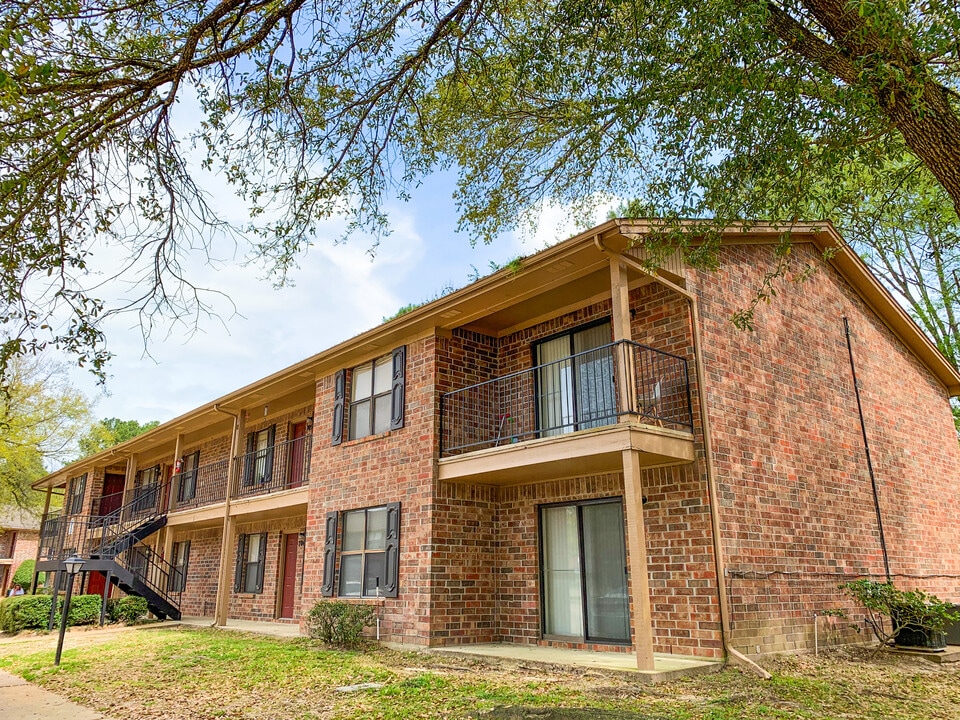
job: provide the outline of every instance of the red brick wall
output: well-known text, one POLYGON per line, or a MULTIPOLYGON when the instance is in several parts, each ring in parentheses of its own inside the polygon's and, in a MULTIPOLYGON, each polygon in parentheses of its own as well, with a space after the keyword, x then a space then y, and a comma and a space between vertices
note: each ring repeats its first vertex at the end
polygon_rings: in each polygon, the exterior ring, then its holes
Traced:
MULTIPOLYGON (((280 574, 282 567, 283 541, 286 534, 302 532, 304 528, 304 520, 301 516, 281 519, 240 524, 237 525, 237 533, 251 534, 266 533, 267 542, 265 559, 263 589, 261 593, 246 593, 234 591, 234 573, 231 567, 230 580, 231 591, 229 617, 236 619, 258 621, 275 621, 279 615, 279 597, 282 580, 280 574)), ((302 577, 303 552, 298 552, 297 578, 302 577)), ((299 619, 299 605, 295 603, 294 618, 299 619)), ((231 556, 236 554, 236 542, 231 556)), ((296 589, 298 596, 301 588, 296 589)))
POLYGON ((331 444, 334 376, 328 376, 318 382, 312 455, 310 497, 307 521, 306 555, 310 558, 305 573, 302 610, 305 614, 321 597, 324 526, 326 513, 373 507, 392 502, 401 502, 400 528, 399 598, 382 600, 382 637, 390 641, 426 644, 429 640, 431 525, 433 470, 437 444, 435 419, 439 397, 435 390, 436 340, 431 337, 406 344, 404 428, 352 441, 346 440, 338 447, 331 444))
POLYGON ((960 600, 960 571, 956 540, 960 533, 960 515, 955 501, 960 454, 945 391, 809 245, 797 245, 791 254, 792 272, 800 273, 806 264, 819 269, 803 283, 790 279, 775 281, 778 296, 757 309, 755 333, 737 331, 730 321, 733 312, 744 307, 775 262, 771 246, 724 246, 720 272, 690 274, 700 302, 714 447, 735 646, 750 653, 813 647, 813 613, 842 603, 835 584, 861 574, 883 577, 883 565, 842 319, 848 316, 892 570, 900 587, 922 586, 952 600, 960 600))
POLYGON ((176 531, 173 537, 174 542, 190 541, 190 549, 184 591, 181 596, 181 612, 185 616, 213 617, 215 613, 216 597, 219 573, 222 528, 209 528, 200 530, 176 531))

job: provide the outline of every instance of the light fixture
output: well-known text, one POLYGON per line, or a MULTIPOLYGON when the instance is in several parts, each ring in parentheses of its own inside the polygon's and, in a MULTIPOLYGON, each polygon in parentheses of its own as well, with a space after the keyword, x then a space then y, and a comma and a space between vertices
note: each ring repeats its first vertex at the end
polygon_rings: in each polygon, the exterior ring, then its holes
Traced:
MULTIPOLYGON (((63 644, 66 626, 68 620, 74 582, 75 577, 81 570, 85 562, 82 558, 75 555, 63 561, 64 570, 68 576, 66 594, 60 624, 58 641, 55 658, 55 666, 59 666, 61 658, 63 644)), ((57 597, 53 597, 54 605, 57 597)))

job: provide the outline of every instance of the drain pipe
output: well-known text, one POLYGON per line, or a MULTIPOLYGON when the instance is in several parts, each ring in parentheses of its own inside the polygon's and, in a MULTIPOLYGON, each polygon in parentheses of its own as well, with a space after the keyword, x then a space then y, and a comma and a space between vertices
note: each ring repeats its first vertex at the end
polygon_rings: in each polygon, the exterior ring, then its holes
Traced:
POLYGON ((717 580, 718 601, 721 619, 721 641, 729 662, 749 670, 764 679, 770 679, 771 675, 759 665, 730 645, 731 633, 729 608, 727 599, 726 576, 720 532, 720 522, 718 512, 718 498, 715 481, 716 474, 713 460, 711 426, 709 418, 705 385, 706 373, 702 355, 702 340, 698 301, 696 295, 651 271, 632 258, 606 248, 598 236, 593 240, 600 251, 616 258, 628 266, 647 276, 662 286, 678 294, 688 301, 691 319, 696 373, 698 381, 698 399, 705 450, 705 466, 712 534, 717 580))
POLYGON ((860 425, 864 444, 866 462, 871 484, 879 535, 879 540, 884 566, 886 582, 890 583, 892 579, 880 505, 878 488, 871 457, 870 449, 855 364, 848 318, 844 315, 843 319, 844 329, 848 351, 860 425))

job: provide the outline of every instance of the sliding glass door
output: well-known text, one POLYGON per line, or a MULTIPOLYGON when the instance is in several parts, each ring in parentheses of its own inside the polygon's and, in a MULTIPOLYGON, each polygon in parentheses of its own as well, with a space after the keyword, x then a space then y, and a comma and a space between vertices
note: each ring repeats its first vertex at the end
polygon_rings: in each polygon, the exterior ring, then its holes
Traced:
POLYGON ((539 428, 541 436, 550 436, 613 423, 616 418, 616 404, 614 388, 614 369, 611 342, 611 329, 608 321, 600 324, 543 341, 536 346, 536 361, 537 367, 539 428))
POLYGON ((543 620, 543 635, 577 638, 596 641, 629 642, 630 633, 622 502, 616 499, 541 508, 541 553, 543 620))

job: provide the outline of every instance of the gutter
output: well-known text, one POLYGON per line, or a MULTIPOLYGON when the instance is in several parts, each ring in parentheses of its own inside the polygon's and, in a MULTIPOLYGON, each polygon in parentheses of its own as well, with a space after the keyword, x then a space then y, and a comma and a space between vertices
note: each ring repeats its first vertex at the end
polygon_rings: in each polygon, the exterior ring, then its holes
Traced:
POLYGON ((727 600, 726 573, 723 557, 718 510, 718 498, 715 479, 716 474, 713 462, 711 425, 709 418, 706 394, 706 374, 703 362, 701 328, 697 296, 685 289, 649 270, 632 258, 606 248, 596 235, 593 242, 601 252, 622 262, 627 266, 647 276, 664 287, 678 294, 689 302, 690 314, 693 332, 693 341, 702 429, 705 449, 705 465, 714 555, 716 568, 718 599, 721 621, 721 642, 729 662, 749 670, 764 679, 771 679, 771 674, 729 644, 732 637, 729 606, 727 600))

